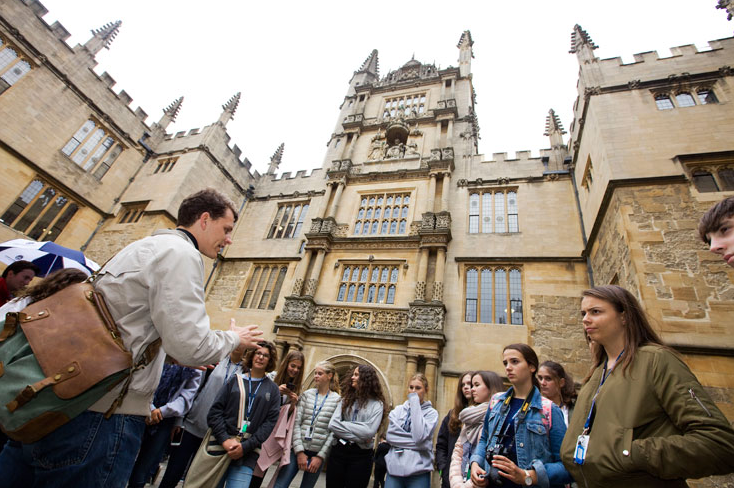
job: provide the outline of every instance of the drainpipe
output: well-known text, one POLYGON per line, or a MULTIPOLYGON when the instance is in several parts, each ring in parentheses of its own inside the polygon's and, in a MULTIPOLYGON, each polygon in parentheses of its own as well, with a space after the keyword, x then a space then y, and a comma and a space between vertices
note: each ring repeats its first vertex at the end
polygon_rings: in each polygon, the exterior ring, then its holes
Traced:
POLYGON ((570 172, 579 218, 584 248, 584 252, 586 253, 586 258, 587 270, 590 287, 595 287, 594 281, 593 270, 591 264, 590 257, 586 250, 588 244, 588 240, 586 236, 585 228, 577 184, 575 178, 575 165, 571 163, 571 158, 567 156, 564 160, 564 164, 568 164, 570 172))
MULTIPOLYGON (((241 219, 243 209, 248 200, 251 199, 255 189, 253 185, 249 185, 249 186, 245 193, 245 197, 240 207, 238 214, 241 219)), ((221 253, 218 253, 216 259, 214 260, 212 268, 205 285, 205 290, 207 289, 217 267, 220 260, 223 260, 223 257, 221 253)))
MULTIPOLYGON (((158 155, 143 141, 151 135, 147 132, 144 132, 141 138, 137 141, 145 150, 145 155, 141 165, 137 169, 133 175, 128 181, 126 185, 117 198, 114 199, 113 204, 108 213, 111 214, 115 207, 119 202, 121 197, 135 179, 145 164, 152 157, 158 155)), ((94 238, 105 222, 105 218, 104 217, 99 221, 97 226, 85 243, 79 249, 84 252, 93 238, 94 238)))

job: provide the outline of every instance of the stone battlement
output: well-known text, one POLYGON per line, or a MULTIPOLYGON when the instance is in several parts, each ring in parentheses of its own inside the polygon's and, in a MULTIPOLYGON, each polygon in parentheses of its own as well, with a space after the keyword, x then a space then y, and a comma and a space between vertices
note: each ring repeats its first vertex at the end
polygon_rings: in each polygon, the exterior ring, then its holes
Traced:
MULTIPOLYGON (((714 72, 725 66, 731 66, 734 61, 734 37, 709 41, 708 46, 700 49, 691 44, 684 45, 670 48, 671 56, 661 57, 657 51, 651 51, 633 54, 634 62, 625 64, 620 57, 601 59, 595 58, 593 62, 581 64, 581 71, 589 73, 598 67, 601 77, 601 86, 610 86, 623 85, 633 81, 649 81, 668 78, 672 75, 678 76, 697 73, 714 72)), ((587 87, 593 83, 589 79, 587 87)))

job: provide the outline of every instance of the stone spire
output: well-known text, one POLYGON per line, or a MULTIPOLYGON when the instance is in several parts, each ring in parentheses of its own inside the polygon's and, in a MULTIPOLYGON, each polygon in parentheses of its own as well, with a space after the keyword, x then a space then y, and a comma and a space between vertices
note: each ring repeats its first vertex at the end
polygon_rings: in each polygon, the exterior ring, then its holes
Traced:
POLYGON ((592 51, 598 48, 586 31, 582 29, 580 25, 576 24, 573 29, 571 37, 571 48, 569 53, 576 53, 579 63, 592 61, 595 57, 592 51))
POLYGON ((563 145, 562 135, 566 133, 559 118, 551 108, 547 117, 546 118, 546 127, 544 136, 550 136, 551 148, 559 145, 563 145))
POLYGON ((464 77, 469 75, 471 72, 471 59, 474 57, 472 48, 473 42, 470 31, 467 30, 463 32, 457 45, 460 51, 459 64, 460 72, 460 76, 464 77))
POLYGON ((95 55, 103 48, 109 49, 110 45, 119 32, 120 27, 122 22, 119 19, 118 21, 109 23, 98 29, 91 30, 92 36, 83 46, 93 55, 95 55))
POLYGON ((365 60, 357 72, 365 72, 370 73, 379 78, 379 67, 378 50, 374 48, 371 53, 365 60))
POLYGON ((551 150, 548 158, 543 158, 546 171, 550 170, 555 171, 563 169, 564 160, 568 154, 567 147, 563 140, 563 136, 566 132, 563 127, 559 117, 555 113, 554 109, 550 109, 546 118, 546 127, 544 135, 550 137, 551 150))
POLYGON ((169 124, 175 120, 181 108, 184 97, 182 96, 174 101, 167 107, 163 111, 163 115, 158 123, 161 128, 165 130, 169 124))
POLYGON ((238 92, 231 98, 222 106, 223 111, 219 118, 217 123, 224 126, 232 119, 237 108, 241 97, 241 92, 238 92))
POLYGON ((267 174, 275 175, 280 163, 282 162, 282 158, 284 150, 284 143, 281 144, 271 158, 267 174))

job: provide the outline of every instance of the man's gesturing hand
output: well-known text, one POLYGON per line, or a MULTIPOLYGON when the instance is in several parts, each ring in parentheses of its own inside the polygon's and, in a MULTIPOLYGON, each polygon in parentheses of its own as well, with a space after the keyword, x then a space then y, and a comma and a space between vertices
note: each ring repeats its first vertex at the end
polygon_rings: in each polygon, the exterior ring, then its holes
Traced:
POLYGON ((230 329, 238 334, 240 338, 240 345, 252 350, 257 347, 257 343, 260 339, 258 337, 263 335, 263 331, 258 330, 258 325, 250 325, 243 327, 236 326, 234 317, 230 322, 230 329))

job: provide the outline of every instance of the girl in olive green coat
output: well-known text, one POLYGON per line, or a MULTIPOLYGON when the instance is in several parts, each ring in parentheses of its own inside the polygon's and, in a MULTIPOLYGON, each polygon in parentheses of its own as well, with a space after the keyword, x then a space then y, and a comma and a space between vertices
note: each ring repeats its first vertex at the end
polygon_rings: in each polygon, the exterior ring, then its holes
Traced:
POLYGON ((686 487, 685 479, 734 472, 734 432, 727 420, 711 400, 690 370, 674 352, 664 346, 649 324, 637 300, 624 288, 607 284, 584 291, 581 307, 584 329, 594 343, 595 369, 589 380, 581 390, 561 450, 563 463, 581 487, 618 487, 622 488, 686 487))

